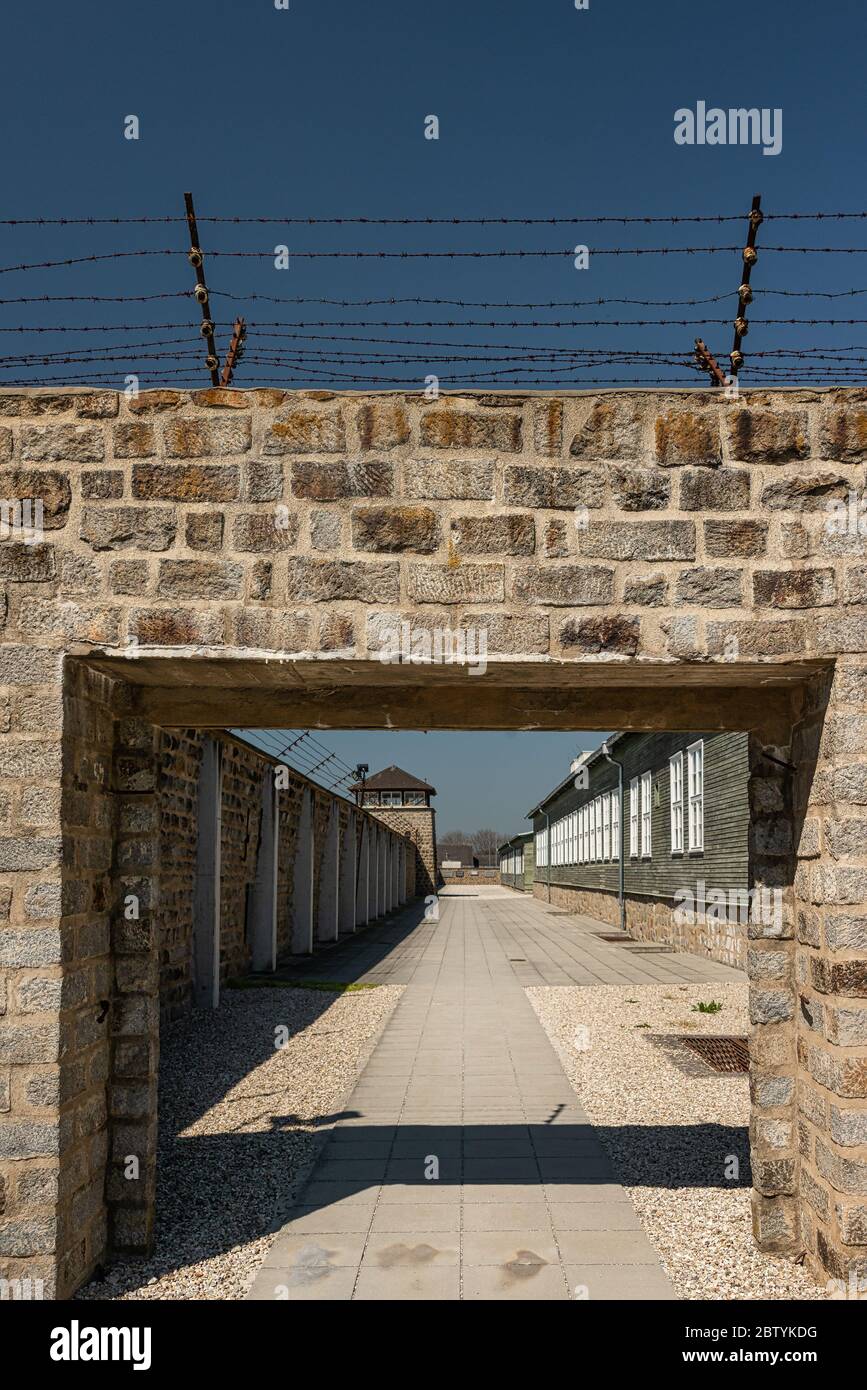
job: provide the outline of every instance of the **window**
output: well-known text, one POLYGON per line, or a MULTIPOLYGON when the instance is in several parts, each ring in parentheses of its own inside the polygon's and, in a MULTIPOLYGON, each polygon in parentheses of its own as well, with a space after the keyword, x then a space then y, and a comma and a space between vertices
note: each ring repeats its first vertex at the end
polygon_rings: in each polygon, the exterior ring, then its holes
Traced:
POLYGON ((641 854, 643 858, 650 858, 652 854, 652 808, 651 804, 652 790, 652 772, 648 771, 641 775, 641 854))
POLYGON ((633 858, 638 856, 639 846, 639 781, 637 777, 630 780, 630 854, 633 858))
POLYGON ((578 831, 578 814, 577 810, 572 813, 571 819, 572 835, 570 860, 573 864, 577 864, 578 860, 578 847, 577 843, 578 831))
POLYGON ((612 858, 619 861, 620 853, 620 795, 619 790, 611 793, 611 846, 612 858))
POLYGON ((609 860, 611 856, 611 798, 610 793, 605 793, 602 800, 603 834, 602 857, 605 861, 609 860))
POLYGON ((425 805, 425 793, 418 791, 406 791, 404 794, 404 805, 413 806, 421 806, 425 805))
POLYGON ((687 749, 688 767, 689 812, 688 817, 688 847, 690 851, 703 850, 704 829, 703 808, 703 741, 700 740, 687 749))
POLYGON ((601 805, 601 798, 597 797, 594 801, 594 824, 595 846, 594 858, 597 862, 601 861, 602 855, 602 828, 601 805))
POLYGON ((679 854, 683 852, 683 756, 682 752, 677 752, 670 759, 670 803, 671 825, 671 854, 679 854))
POLYGON ((546 830, 540 830, 536 832, 535 841, 535 857, 537 865, 544 867, 547 863, 546 854, 546 830))
POLYGON ((363 805, 379 805, 379 793, 367 791, 363 795, 363 805))
POLYGON ((398 791, 383 791, 381 794, 381 804, 384 806, 400 806, 402 803, 402 794, 398 791))

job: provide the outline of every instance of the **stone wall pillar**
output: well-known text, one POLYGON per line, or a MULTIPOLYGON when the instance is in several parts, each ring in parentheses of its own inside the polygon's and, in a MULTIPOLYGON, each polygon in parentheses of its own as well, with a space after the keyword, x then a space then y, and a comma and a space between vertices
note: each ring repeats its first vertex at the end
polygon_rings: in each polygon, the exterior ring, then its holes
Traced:
POLYGON ((363 818, 360 829, 360 838, 358 844, 358 862, 355 923, 357 927, 366 926, 370 918, 370 875, 371 853, 371 821, 367 818, 363 818))
POLYGON ((197 857, 193 907, 193 999, 197 1008, 217 1008, 219 1000, 220 968, 222 797, 222 746, 218 739, 208 738, 204 744, 198 786, 197 815, 197 857))
POLYGON ((316 941, 336 941, 338 936, 339 888, 339 855, 340 847, 338 803, 334 799, 330 806, 321 861, 317 910, 316 941))
POLYGON ((867 711, 867 665, 862 658, 839 658, 833 677, 815 683, 808 692, 796 731, 795 752, 801 825, 796 883, 797 911, 796 977, 798 996, 797 1008, 799 1195, 801 1239, 810 1267, 821 1283, 833 1278, 863 1298, 867 1282, 867 711))
POLYGON ((797 1186, 795 1013, 797 1006, 794 967, 794 874, 792 730, 789 723, 755 729, 749 736, 749 878, 751 901, 748 931, 747 970, 750 981, 750 1015, 752 1023, 750 1080, 752 1101, 750 1136, 753 1181, 753 1229, 758 1245, 769 1252, 796 1254, 799 1248, 797 1186))
POLYGON ((278 799, 273 768, 269 764, 263 772, 261 828, 252 905, 252 927, 251 964, 254 971, 272 972, 276 967, 277 945, 278 830, 278 799))
POLYGON ((313 874, 314 862, 312 793, 309 788, 304 788, 297 830, 294 870, 292 937, 291 949, 293 954, 309 954, 313 948, 313 874))
POLYGON ((111 922, 111 1047, 108 1092, 109 1148, 105 1190, 109 1214, 109 1252, 148 1253, 152 1244, 155 1212, 159 1044, 159 732, 149 724, 123 717, 117 724, 112 778, 116 805, 116 831, 111 922))
POLYGON ((357 843, 356 812, 351 808, 347 814, 347 821, 340 838, 339 855, 339 887, 338 928, 340 935, 354 932, 356 920, 356 880, 358 847, 357 843))

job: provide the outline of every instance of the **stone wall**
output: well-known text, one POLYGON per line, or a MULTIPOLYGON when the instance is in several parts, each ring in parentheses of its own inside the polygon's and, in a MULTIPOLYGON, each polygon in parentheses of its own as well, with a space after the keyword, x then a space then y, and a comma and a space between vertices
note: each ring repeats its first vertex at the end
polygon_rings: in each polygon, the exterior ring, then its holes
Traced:
MULTIPOLYGON (((745 968, 748 938, 748 922, 716 921, 706 913, 694 921, 682 920, 668 902, 625 894, 625 929, 637 940, 662 943, 741 969, 745 968)), ((533 893, 536 898, 568 911, 595 918, 616 928, 620 927, 620 903, 616 893, 551 884, 550 890, 544 879, 533 882, 533 893)), ((502 880, 512 886, 518 886, 504 875, 502 880)))
MULTIPOLYGON (((865 1271, 867 1260, 867 940, 864 927, 867 892, 867 560, 864 517, 867 397, 861 390, 742 393, 736 402, 708 392, 512 393, 442 397, 266 392, 0 392, 0 496, 43 499, 46 535, 38 544, 0 541, 0 731, 0 1109, 0 1276, 30 1273, 67 1294, 103 1248, 108 1199, 114 1247, 146 1240, 150 1217, 158 970, 168 1011, 185 1006, 184 938, 196 741, 179 733, 172 810, 159 806, 160 730, 277 727, 740 729, 750 734, 750 883, 780 889, 782 924, 750 928, 755 1229, 762 1246, 805 1256, 820 1277, 865 1271), (485 635, 485 666, 385 662, 397 627, 423 646, 443 628, 485 635), (122 1134, 108 1167, 130 1151, 142 1157, 142 1187, 132 1201, 103 1179, 107 1137, 102 1107, 122 1134), (165 886, 171 923, 160 959, 154 885, 165 886), (127 896, 140 899, 140 917, 127 921, 119 907, 127 896)), ((278 873, 278 942, 298 895, 286 862, 278 873)), ((280 810, 280 839, 291 838, 292 811, 280 810)))
POLYGON ((437 864, 435 809, 431 807, 416 808, 381 807, 369 807, 370 813, 411 841, 415 850, 411 858, 412 869, 413 895, 425 896, 436 892, 439 879, 437 864))

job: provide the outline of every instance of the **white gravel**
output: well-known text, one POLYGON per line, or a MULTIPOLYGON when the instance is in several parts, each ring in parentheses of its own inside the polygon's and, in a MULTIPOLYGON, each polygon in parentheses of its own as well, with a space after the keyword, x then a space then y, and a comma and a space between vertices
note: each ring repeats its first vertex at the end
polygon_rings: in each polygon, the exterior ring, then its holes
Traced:
POLYGON ((160 1065, 158 1182, 156 1239, 153 1257, 113 1264, 103 1281, 93 1281, 76 1295, 85 1299, 231 1300, 244 1298, 274 1236, 279 1219, 315 1159, 323 1125, 340 1112, 375 1041, 403 990, 394 985, 341 993, 292 988, 263 988, 225 991, 217 1011, 198 1011, 162 1032, 160 1065), (285 1047, 275 1049, 276 1030, 284 1026, 289 1034, 285 1047))
POLYGON ((760 1253, 752 1242, 748 1154, 749 1091, 747 1075, 685 1074, 650 1037, 696 1034, 746 1035, 749 1031, 746 983, 527 988, 527 993, 592 1121, 600 1127, 600 1137, 651 1241, 656 1248, 679 1296, 685 1299, 818 1299, 826 1296, 799 1264, 760 1253), (715 1015, 692 1012, 692 1004, 713 999, 724 1004, 715 1015), (740 1157, 739 1183, 724 1177, 728 1155, 740 1157))

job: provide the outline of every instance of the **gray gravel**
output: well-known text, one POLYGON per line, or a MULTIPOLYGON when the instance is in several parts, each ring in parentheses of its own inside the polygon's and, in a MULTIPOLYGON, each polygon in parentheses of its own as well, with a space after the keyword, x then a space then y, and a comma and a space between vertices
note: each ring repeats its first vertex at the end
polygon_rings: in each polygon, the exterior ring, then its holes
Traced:
POLYGON ((760 1253, 752 1243, 748 1149, 749 1089, 746 1075, 719 1075, 686 1062, 697 1074, 689 1075, 671 1060, 681 1052, 677 1042, 670 1053, 651 1039, 699 1034, 748 1034, 747 985, 739 983, 693 986, 652 985, 527 988, 528 995, 592 1121, 600 1127, 600 1137, 681 1299, 818 1299, 826 1296, 800 1265, 760 1253), (723 1003, 723 1010, 711 1015, 692 1012, 692 1004, 713 999, 723 1003), (729 1155, 740 1159, 739 1180, 733 1181, 724 1175, 729 1155))
POLYGON ((198 1011, 162 1032, 159 1107, 160 1127, 156 1243, 152 1258, 113 1264, 103 1281, 94 1281, 79 1292, 78 1299, 243 1299, 265 1255, 284 1212, 316 1156, 324 1127, 340 1112, 375 1041, 403 990, 395 985, 340 994, 296 988, 269 988, 224 992, 218 1011, 198 1011), (275 1050, 275 1031, 283 1025, 290 1033, 285 1048, 275 1050))

